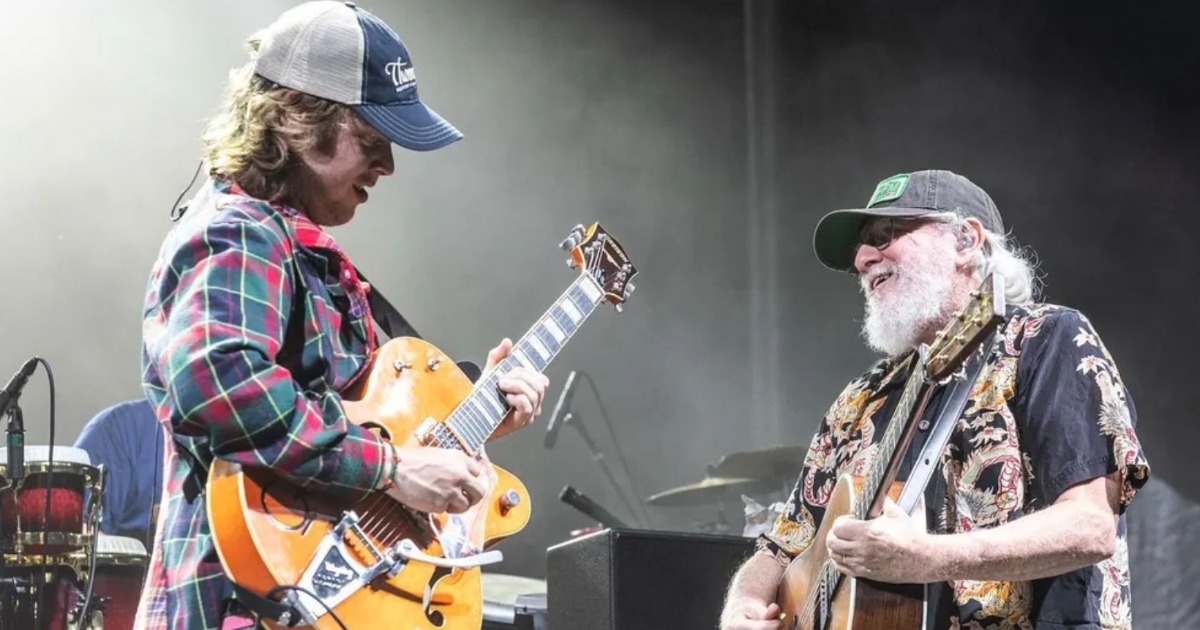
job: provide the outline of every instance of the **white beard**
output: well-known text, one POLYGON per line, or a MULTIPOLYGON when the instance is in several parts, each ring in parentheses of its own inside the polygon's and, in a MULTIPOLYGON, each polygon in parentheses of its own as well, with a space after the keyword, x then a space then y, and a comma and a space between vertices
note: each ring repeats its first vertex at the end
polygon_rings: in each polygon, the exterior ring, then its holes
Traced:
POLYGON ((939 330, 953 314, 953 309, 948 308, 953 287, 955 268, 953 259, 930 248, 919 250, 919 256, 902 267, 887 259, 878 263, 860 280, 860 286, 866 296, 865 319, 861 333, 870 348, 891 357, 896 357, 918 346, 925 333, 939 330), (867 294, 870 280, 885 272, 892 274, 883 288, 886 295, 867 294))

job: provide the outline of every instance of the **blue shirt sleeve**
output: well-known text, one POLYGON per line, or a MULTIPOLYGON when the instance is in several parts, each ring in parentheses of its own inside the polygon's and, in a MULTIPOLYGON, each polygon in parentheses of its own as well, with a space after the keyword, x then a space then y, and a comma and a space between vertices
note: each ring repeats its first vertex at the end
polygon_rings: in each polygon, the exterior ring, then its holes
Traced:
POLYGON ((148 401, 136 400, 117 404, 100 412, 87 423, 75 442, 75 446, 88 452, 93 465, 103 465, 106 470, 103 492, 101 531, 107 534, 143 538, 149 530, 153 505, 158 502, 162 483, 163 449, 161 428, 148 401))

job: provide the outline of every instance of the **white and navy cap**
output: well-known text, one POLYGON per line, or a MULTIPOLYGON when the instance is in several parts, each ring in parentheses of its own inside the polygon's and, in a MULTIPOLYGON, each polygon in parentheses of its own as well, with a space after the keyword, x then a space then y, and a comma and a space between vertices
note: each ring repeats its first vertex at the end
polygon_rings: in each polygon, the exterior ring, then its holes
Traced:
POLYGON ((438 149, 461 139, 462 133, 419 100, 411 57, 397 34, 377 17, 349 2, 320 0, 305 3, 287 11, 259 34, 261 42, 253 68, 257 74, 282 86, 350 106, 374 128, 397 144, 407 149, 423 151, 438 149))

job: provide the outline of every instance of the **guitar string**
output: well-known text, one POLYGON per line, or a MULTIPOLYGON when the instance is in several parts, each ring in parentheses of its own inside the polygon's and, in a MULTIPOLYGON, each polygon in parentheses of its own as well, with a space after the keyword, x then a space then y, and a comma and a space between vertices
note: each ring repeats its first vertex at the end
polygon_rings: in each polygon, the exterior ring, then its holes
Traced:
MULTIPOLYGON (((814 613, 819 593, 823 590, 827 593, 826 604, 831 599, 841 573, 826 559, 820 569, 820 588, 811 588, 798 617, 807 619, 814 613)), ((905 423, 897 423, 894 416, 886 432, 882 443, 883 447, 876 455, 867 478, 867 489, 871 489, 878 485, 882 474, 879 462, 889 458, 880 457, 884 451, 894 451, 899 439, 898 425, 905 423)), ((912 379, 912 383, 907 383, 898 405, 898 411, 911 404, 920 379, 912 379)), ((851 511, 860 519, 866 516, 862 513, 864 502, 856 500, 851 511)), ((828 616, 829 610, 824 610, 825 616, 828 616)), ((870 494, 876 494, 877 490, 870 494)))
MULTIPOLYGON (((420 530, 418 516, 409 508, 387 497, 381 492, 375 492, 364 507, 359 523, 360 528, 372 543, 387 548, 397 543, 408 529, 403 522, 420 530)), ((482 423, 466 414, 453 414, 444 422, 439 424, 434 440, 438 447, 467 451, 477 451, 494 428, 488 429, 486 420, 482 423), (447 424, 456 420, 460 429, 473 429, 474 433, 463 430, 461 440, 447 424)), ((573 289, 579 288, 581 278, 576 280, 558 300, 536 321, 534 326, 522 339, 536 334, 537 326, 545 327, 544 320, 552 317, 552 312, 565 298, 575 302, 571 295, 573 289)), ((499 376, 506 373, 515 367, 509 356, 486 379, 484 385, 490 387, 497 385, 499 376)), ((588 307, 575 325, 576 331, 595 309, 597 302, 590 298, 585 298, 588 307)), ((600 257, 594 257, 588 263, 587 270, 593 274, 599 270, 600 257)), ((575 331, 564 331, 564 340, 558 344, 559 350, 573 335, 575 331)), ((557 350, 552 350, 546 361, 547 366, 557 354, 557 350)), ((477 387, 470 396, 482 395, 482 389, 477 387)), ((421 518, 427 518, 428 514, 421 512, 421 518)), ((506 412, 511 406, 503 404, 506 412)), ((487 409, 481 403, 480 409, 487 409)))

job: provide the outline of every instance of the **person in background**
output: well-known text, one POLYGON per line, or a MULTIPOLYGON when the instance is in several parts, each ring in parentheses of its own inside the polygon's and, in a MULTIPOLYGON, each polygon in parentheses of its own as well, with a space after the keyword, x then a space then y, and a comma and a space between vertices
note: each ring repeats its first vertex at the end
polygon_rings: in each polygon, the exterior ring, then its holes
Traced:
POLYGON ((163 486, 164 434, 148 400, 139 399, 117 403, 101 411, 86 423, 74 445, 88 453, 93 465, 103 465, 105 470, 99 530, 106 534, 137 539, 148 547, 153 538, 158 506, 163 486))

